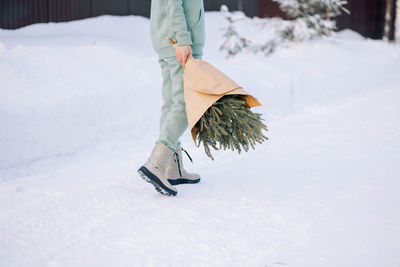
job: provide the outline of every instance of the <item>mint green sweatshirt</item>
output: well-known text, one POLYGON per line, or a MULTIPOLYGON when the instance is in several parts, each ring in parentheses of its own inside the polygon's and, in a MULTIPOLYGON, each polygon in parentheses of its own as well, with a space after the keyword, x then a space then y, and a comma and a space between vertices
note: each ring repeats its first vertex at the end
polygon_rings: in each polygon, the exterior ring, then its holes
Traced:
POLYGON ((174 50, 166 38, 176 39, 178 46, 187 45, 192 45, 193 54, 201 55, 205 40, 204 9, 203 0, 152 0, 151 4, 150 27, 151 36, 153 47, 161 59, 165 58, 175 56, 174 50))

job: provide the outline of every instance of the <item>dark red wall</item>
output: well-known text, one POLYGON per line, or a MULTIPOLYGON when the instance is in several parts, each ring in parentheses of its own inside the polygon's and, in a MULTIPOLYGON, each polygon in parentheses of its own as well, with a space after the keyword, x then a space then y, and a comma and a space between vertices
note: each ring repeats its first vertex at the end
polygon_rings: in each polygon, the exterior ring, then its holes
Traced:
POLYGON ((286 17, 285 13, 280 10, 279 5, 271 0, 259 0, 259 10, 257 15, 260 17, 277 17, 275 16, 286 18, 286 17))

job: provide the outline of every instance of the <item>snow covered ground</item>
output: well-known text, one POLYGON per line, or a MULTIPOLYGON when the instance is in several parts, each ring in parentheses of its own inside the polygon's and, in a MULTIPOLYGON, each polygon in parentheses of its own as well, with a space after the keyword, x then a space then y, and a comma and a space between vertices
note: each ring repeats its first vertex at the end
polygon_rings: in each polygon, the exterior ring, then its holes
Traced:
POLYGON ((203 175, 201 184, 178 186, 178 196, 173 198, 160 195, 153 188, 138 177, 136 171, 147 158, 157 135, 161 98, 160 93, 161 77, 156 55, 152 50, 148 30, 148 20, 141 17, 117 17, 107 16, 66 23, 32 25, 15 31, 0 30, 0 266, 302 266, 400 267, 400 152, 400 47, 379 41, 367 40, 350 31, 340 32, 337 36, 314 41, 279 50, 270 57, 243 54, 228 60, 219 52, 221 17, 218 13, 206 13, 207 41, 204 58, 231 76, 265 105, 255 110, 263 113, 269 127, 270 140, 249 153, 240 155, 227 151, 215 153, 216 161, 209 160, 201 149, 194 146, 187 131, 182 141, 196 163, 184 162, 187 168, 203 175))

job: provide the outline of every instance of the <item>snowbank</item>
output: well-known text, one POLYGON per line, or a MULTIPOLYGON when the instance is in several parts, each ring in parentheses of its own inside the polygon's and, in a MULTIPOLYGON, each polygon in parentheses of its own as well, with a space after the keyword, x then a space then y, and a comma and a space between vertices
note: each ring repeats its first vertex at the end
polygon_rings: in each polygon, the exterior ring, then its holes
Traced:
MULTIPOLYGON (((128 138, 137 137, 143 134, 134 127, 139 126, 148 133, 157 131, 157 125, 153 123, 158 117, 160 102, 160 78, 156 55, 152 52, 147 20, 141 17, 121 17, 104 16, 74 22, 31 25, 16 31, 0 30, 0 48, 2 77, 0 81, 1 88, 0 137, 1 142, 0 167, 5 168, 58 155, 68 154, 118 135, 128 138)), ((204 57, 234 77, 247 89, 259 96, 264 104, 262 110, 270 119, 297 111, 309 106, 341 101, 374 89, 377 84, 394 82, 392 78, 396 63, 393 59, 398 53, 398 49, 378 41, 355 42, 354 38, 340 38, 302 44, 290 50, 281 50, 277 54, 267 58, 251 55, 241 55, 227 62, 218 51, 218 45, 221 41, 219 28, 212 25, 222 25, 224 21, 218 13, 212 12, 208 16, 208 42, 204 57), (364 78, 374 68, 374 76, 372 80, 364 78), (342 78, 351 76, 344 82, 342 78)))
POLYGON ((231 76, 264 104, 258 111, 263 113, 269 127, 270 140, 253 151, 239 156, 229 151, 215 153, 216 161, 211 163, 201 150, 194 148, 188 132, 182 141, 195 160, 195 164, 185 166, 201 173, 203 182, 195 186, 181 186, 177 198, 164 198, 137 177, 135 170, 146 160, 157 134, 161 100, 160 91, 160 69, 149 38, 147 19, 135 16, 121 17, 106 16, 65 23, 36 24, 14 31, 0 30, 0 211, 0 266, 280 266, 399 266, 400 214, 395 203, 399 203, 400 119, 400 48, 380 41, 367 40, 348 30, 339 33, 335 36, 280 49, 270 57, 248 54, 242 54, 228 60, 218 50, 223 19, 218 13, 206 13, 207 38, 204 58, 231 76))

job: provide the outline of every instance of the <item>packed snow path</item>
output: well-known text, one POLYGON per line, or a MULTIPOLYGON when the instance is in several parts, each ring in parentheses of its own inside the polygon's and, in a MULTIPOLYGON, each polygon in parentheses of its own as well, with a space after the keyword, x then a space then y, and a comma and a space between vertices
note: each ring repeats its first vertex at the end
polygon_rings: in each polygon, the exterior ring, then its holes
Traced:
POLYGON ((263 113, 269 128, 269 140, 254 151, 240 155, 229 151, 215 153, 216 161, 208 160, 201 148, 195 148, 187 132, 182 142, 194 159, 194 165, 185 160, 186 169, 202 174, 201 184, 178 186, 178 195, 172 198, 159 195, 153 187, 139 178, 136 171, 149 155, 157 135, 160 106, 160 70, 148 36, 148 20, 140 17, 102 17, 67 23, 34 25, 15 31, 0 30, 0 266, 331 266, 400 267, 400 192, 400 153, 400 48, 380 41, 365 40, 353 32, 345 31, 336 36, 280 50, 266 59, 260 55, 242 55, 226 61, 218 52, 221 18, 217 13, 208 13, 206 18, 207 28, 207 45, 204 58, 226 72, 257 97, 264 105, 256 110, 263 113))

